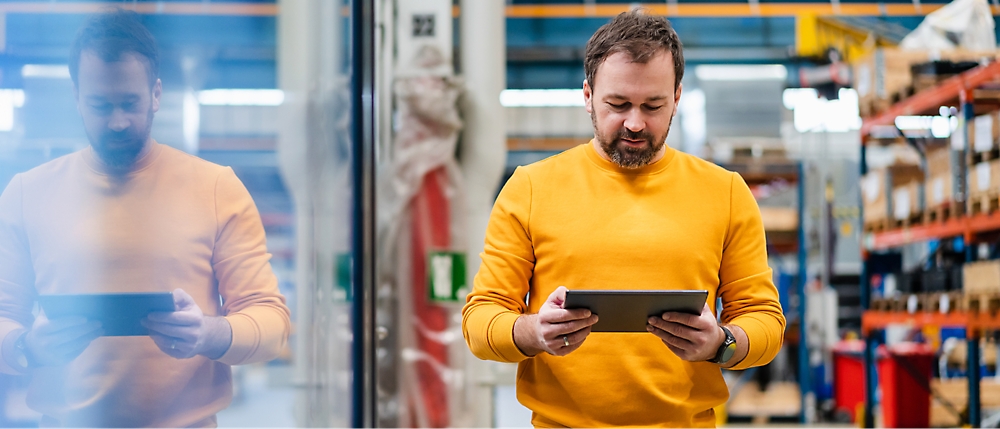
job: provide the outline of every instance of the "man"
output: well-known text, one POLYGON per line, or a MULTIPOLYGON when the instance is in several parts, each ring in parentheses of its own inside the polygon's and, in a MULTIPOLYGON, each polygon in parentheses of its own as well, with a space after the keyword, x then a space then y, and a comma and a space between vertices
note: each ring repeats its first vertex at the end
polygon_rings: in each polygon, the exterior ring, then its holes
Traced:
POLYGON ((252 198, 230 168, 221 167, 160 144, 150 138, 151 123, 160 103, 159 57, 154 39, 133 13, 117 10, 92 17, 78 34, 71 51, 70 66, 76 101, 91 146, 13 177, 0 199, 0 371, 31 376, 27 404, 42 414, 42 426, 215 427, 215 414, 232 402, 231 365, 273 360, 284 346, 290 329, 289 312, 270 266, 262 224, 252 198), (33 316, 32 309, 38 295, 124 293, 129 292, 172 292, 176 312, 152 314, 142 321, 150 336, 105 337, 99 322, 76 318, 47 318, 43 311, 33 316))
POLYGON ((463 329, 470 348, 479 358, 518 363, 517 399, 534 412, 532 422, 537 427, 670 426, 715 426, 714 408, 727 401, 728 392, 719 367, 739 369, 768 363, 780 349, 785 322, 766 259, 765 240, 759 209, 741 176, 666 146, 665 141, 682 92, 683 57, 681 43, 666 19, 630 12, 619 15, 596 32, 586 46, 583 96, 594 125, 595 137, 590 143, 515 171, 497 198, 489 223, 481 267, 463 313, 463 329), (567 289, 704 289, 710 296, 699 317, 675 312, 648 319, 647 333, 589 333, 598 316, 587 311, 562 309, 567 289), (715 312, 716 297, 722 299, 721 326, 715 312))

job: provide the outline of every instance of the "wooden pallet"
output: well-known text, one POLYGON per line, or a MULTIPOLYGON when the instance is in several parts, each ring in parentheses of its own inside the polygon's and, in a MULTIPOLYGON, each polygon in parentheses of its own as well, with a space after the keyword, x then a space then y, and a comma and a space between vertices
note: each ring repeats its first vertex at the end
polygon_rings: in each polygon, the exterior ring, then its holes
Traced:
POLYGON ((967 293, 963 295, 963 300, 962 309, 971 313, 983 313, 996 314, 1000 307, 1000 292, 992 292, 988 293, 967 293))
POLYGON ((974 167, 977 164, 994 160, 1000 159, 1000 147, 995 142, 989 151, 979 152, 973 150, 970 154, 970 161, 969 165, 974 167))
POLYGON ((864 232, 869 233, 876 233, 883 232, 887 231, 891 229, 892 223, 889 219, 884 218, 880 219, 866 222, 863 227, 864 232))
POLYGON ((950 202, 931 208, 925 210, 923 219, 924 223, 929 223, 944 222, 952 218, 960 215, 961 210, 961 205, 956 202, 950 202))
POLYGON ((892 298, 873 298, 870 306, 872 310, 879 311, 894 311, 895 305, 895 300, 892 298))
POLYGON ((963 303, 963 294, 958 291, 952 291, 948 292, 934 292, 921 294, 922 310, 929 313, 950 313, 956 311, 963 303))
POLYGON ((987 194, 983 195, 969 196, 969 214, 989 214, 1000 209, 1000 195, 992 194, 987 194))
POLYGON ((892 223, 893 229, 898 229, 907 228, 913 225, 919 225, 923 223, 924 217, 923 212, 917 212, 913 213, 910 213, 906 218, 902 219, 893 219, 892 223))

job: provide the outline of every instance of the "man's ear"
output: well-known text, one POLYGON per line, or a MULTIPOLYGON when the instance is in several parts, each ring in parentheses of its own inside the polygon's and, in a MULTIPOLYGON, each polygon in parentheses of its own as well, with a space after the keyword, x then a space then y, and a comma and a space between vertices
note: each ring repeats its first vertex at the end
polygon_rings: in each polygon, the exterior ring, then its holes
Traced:
POLYGON ((679 106, 679 102, 681 98, 683 88, 683 84, 679 84, 675 92, 674 97, 675 95, 674 105, 673 116, 676 116, 679 106))
POLYGON ((162 95, 162 83, 160 79, 157 79, 153 86, 152 91, 152 108, 153 112, 158 112, 160 105, 160 99, 162 95))
POLYGON ((76 83, 74 83, 73 88, 73 94, 76 106, 78 113, 82 114, 82 112, 80 104, 79 91, 76 83))
POLYGON ((589 84, 589 82, 585 79, 583 82, 583 93, 585 104, 585 110, 589 113, 593 114, 592 103, 592 89, 589 84))

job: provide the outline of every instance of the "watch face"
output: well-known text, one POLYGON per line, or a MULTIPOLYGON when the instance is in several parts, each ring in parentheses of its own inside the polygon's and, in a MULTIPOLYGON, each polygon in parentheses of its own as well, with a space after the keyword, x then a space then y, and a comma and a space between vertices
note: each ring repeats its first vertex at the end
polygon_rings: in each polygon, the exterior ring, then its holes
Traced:
POLYGON ((736 344, 734 343, 725 348, 721 360, 722 364, 727 362, 732 358, 735 353, 736 349, 736 344))

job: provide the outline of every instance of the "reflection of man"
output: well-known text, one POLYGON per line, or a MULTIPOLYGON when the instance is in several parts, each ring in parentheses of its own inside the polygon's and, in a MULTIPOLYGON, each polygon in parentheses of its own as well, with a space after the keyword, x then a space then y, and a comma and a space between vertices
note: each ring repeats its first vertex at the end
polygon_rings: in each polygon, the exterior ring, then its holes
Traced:
POLYGON ((115 11, 93 17, 78 34, 69 60, 76 100, 91 146, 14 177, 0 197, 0 337, 2 341, 0 371, 31 374, 27 405, 43 414, 43 426, 215 426, 215 415, 232 400, 231 365, 271 360, 283 349, 290 328, 289 313, 270 267, 263 227, 252 199, 233 171, 159 144, 150 138, 150 128, 161 97, 157 48, 152 37, 131 12, 115 11), (81 319, 47 319, 44 314, 31 315, 37 294, 118 293, 128 292, 173 292, 176 312, 153 314, 142 323, 150 330, 150 337, 103 337, 100 323, 81 319))
POLYGON ((666 146, 665 140, 680 97, 683 62, 681 42, 666 19, 625 12, 598 30, 586 45, 584 96, 595 130, 594 141, 516 171, 498 197, 490 219, 481 267, 463 313, 465 336, 473 352, 480 358, 518 363, 517 399, 533 411, 533 424, 540 427, 665 426, 715 426, 713 408, 726 402, 728 392, 719 369, 758 366, 772 360, 780 347, 785 322, 768 266, 760 212, 742 177, 666 146), (568 289, 705 289, 710 297, 700 316, 672 313, 651 317, 645 333, 589 333, 598 317, 586 311, 561 308, 568 289), (721 326, 716 320, 715 298, 722 298, 721 326))

